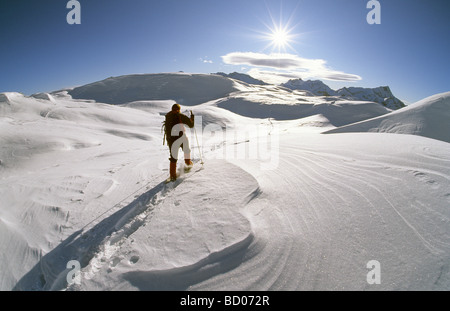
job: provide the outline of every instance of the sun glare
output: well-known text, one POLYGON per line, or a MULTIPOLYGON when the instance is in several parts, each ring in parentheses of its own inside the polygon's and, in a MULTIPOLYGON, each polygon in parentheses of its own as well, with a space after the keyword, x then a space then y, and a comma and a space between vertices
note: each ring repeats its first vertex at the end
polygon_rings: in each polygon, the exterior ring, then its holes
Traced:
POLYGON ((291 50, 295 50, 291 44, 293 43, 296 36, 291 32, 294 30, 287 25, 277 24, 273 22, 273 26, 266 25, 269 31, 270 32, 263 33, 264 40, 270 41, 266 48, 271 48, 273 53, 275 51, 278 52, 285 52, 289 49, 291 50))
POLYGON ((282 9, 280 9, 280 15, 277 19, 268 8, 268 14, 270 18, 268 21, 261 20, 262 24, 267 28, 264 30, 254 30, 260 35, 256 36, 261 40, 267 42, 263 50, 270 49, 272 53, 284 53, 290 51, 297 52, 293 46, 298 44, 297 39, 303 35, 296 32, 300 21, 296 14, 299 4, 295 8, 291 8, 291 15, 287 18, 283 18, 282 9))
POLYGON ((270 38, 272 41, 272 45, 276 48, 281 50, 286 48, 290 41, 289 34, 285 29, 275 29, 270 36, 270 38))

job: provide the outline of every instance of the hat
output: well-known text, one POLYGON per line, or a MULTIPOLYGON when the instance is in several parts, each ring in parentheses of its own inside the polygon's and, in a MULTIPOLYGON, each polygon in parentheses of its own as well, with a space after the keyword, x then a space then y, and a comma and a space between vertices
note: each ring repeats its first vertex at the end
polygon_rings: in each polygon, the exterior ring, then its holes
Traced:
POLYGON ((181 106, 178 104, 174 104, 172 107, 172 112, 177 112, 175 111, 181 110, 181 106))

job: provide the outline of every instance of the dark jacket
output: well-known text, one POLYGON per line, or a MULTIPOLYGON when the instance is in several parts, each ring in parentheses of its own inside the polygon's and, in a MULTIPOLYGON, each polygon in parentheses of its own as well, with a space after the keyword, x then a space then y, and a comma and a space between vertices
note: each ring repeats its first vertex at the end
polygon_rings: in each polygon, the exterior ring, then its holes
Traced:
POLYGON ((180 123, 187 125, 190 129, 194 127, 194 118, 193 114, 190 118, 185 115, 181 113, 177 113, 170 111, 172 112, 167 113, 165 117, 165 129, 166 139, 169 146, 180 137, 182 136, 182 132, 181 132, 176 136, 172 136, 171 133, 173 126, 180 123))

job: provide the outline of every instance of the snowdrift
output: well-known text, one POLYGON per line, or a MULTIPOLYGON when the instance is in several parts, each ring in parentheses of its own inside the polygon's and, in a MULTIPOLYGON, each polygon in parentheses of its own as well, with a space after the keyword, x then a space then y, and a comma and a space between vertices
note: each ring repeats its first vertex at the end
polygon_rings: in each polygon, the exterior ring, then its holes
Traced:
POLYGON ((305 118, 317 115, 321 115, 328 119, 329 123, 337 127, 386 114, 390 111, 378 103, 369 102, 351 101, 320 98, 312 99, 304 99, 298 94, 293 101, 286 101, 283 103, 274 103, 273 99, 268 91, 264 92, 255 92, 253 96, 246 94, 244 96, 237 94, 216 102, 216 106, 246 117, 263 119, 270 118, 277 120, 292 120, 305 118), (265 93, 266 97, 262 98, 265 93))
POLYGON ((386 115, 335 129, 331 130, 325 133, 372 132, 380 132, 402 134, 418 135, 447 142, 450 142, 450 92, 447 92, 429 97, 409 106, 386 115))
POLYGON ((117 77, 113 77, 97 82, 69 90, 68 93, 75 99, 90 99, 100 102, 111 104, 122 104, 130 102, 145 100, 173 100, 182 105, 191 106, 227 96, 231 92, 236 91, 233 81, 218 75, 191 74, 179 73, 167 73, 165 74, 156 74, 130 75, 117 77))
MULTIPOLYGON (((242 255, 253 240, 250 223, 240 212, 243 207, 256 197, 258 185, 255 179, 236 166, 222 161, 213 161, 204 169, 196 169, 192 174, 184 176, 174 184, 166 185, 161 182, 146 192, 138 196, 130 203, 104 218, 96 224, 84 228, 76 232, 39 260, 35 267, 20 280, 14 290, 62 290, 68 287, 66 277, 70 270, 65 267, 68 261, 77 260, 81 265, 85 280, 82 290, 104 290, 106 278, 108 283, 117 285, 114 290, 129 289, 128 282, 132 287, 142 290, 185 290, 191 285, 228 271, 241 264, 242 255), (226 179, 213 178, 218 175, 226 175, 237 181, 231 185, 226 179)), ((81 289, 78 285, 73 285, 68 289, 73 290, 81 289)))

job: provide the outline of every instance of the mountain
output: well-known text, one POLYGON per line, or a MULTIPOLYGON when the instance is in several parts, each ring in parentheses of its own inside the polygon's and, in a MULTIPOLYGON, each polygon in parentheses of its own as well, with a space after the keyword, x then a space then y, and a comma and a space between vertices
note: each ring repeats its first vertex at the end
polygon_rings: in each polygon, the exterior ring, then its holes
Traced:
POLYGON ((320 80, 312 80, 304 81, 301 79, 292 79, 287 82, 280 85, 287 88, 294 90, 301 90, 308 91, 314 95, 319 96, 338 96, 337 92, 333 90, 320 80))
MULTIPOLYGON (((182 105, 192 106, 225 97, 239 89, 234 80, 241 81, 252 85, 267 86, 265 82, 255 79, 248 75, 235 72, 228 74, 220 73, 214 74, 161 73, 157 74, 127 75, 116 77, 111 77, 107 79, 71 89, 67 92, 75 99, 86 99, 111 104, 122 104, 145 100, 173 100, 182 105)), ((305 81, 296 78, 283 84, 280 86, 293 90, 304 90, 315 96, 338 96, 342 99, 346 99, 354 101, 368 101, 379 103, 392 110, 401 108, 405 105, 393 95, 389 87, 381 87, 372 89, 360 88, 345 88, 335 91, 319 80, 305 81)))
POLYGON ((345 87, 336 91, 340 96, 348 99, 363 100, 376 102, 382 104, 390 109, 395 110, 405 107, 405 104, 393 95, 393 94, 388 86, 373 88, 349 87, 345 87))
POLYGON ((385 115, 334 129, 327 132, 328 133, 372 132, 377 132, 403 134, 418 135, 450 143, 450 92, 447 92, 429 97, 408 106, 404 108, 385 115))
POLYGON ((216 75, 219 75, 225 77, 230 78, 244 82, 249 84, 260 85, 268 85, 268 84, 261 80, 256 79, 252 77, 249 75, 236 72, 235 72, 228 74, 221 72, 217 72, 216 75))
MULTIPOLYGON (((247 75, 238 73, 226 74, 198 74, 176 73, 161 73, 157 74, 129 75, 110 78, 66 91, 75 99, 80 99, 112 104, 119 104, 137 108, 148 111, 154 111, 157 107, 161 111, 167 110, 167 100, 176 101, 183 106, 205 105, 210 102, 214 105, 245 117, 281 120, 291 120, 314 116, 319 114, 326 118, 332 126, 341 126, 379 116, 391 111, 374 102, 353 100, 349 100, 339 97, 313 96, 306 94, 295 94, 283 87, 272 85, 268 85, 247 75)), ((293 81, 291 86, 307 88, 316 93, 329 96, 333 91, 320 81, 298 81, 293 81)), ((47 94, 35 94, 40 98, 46 98, 47 94)))
POLYGON ((224 77, 216 75, 200 74, 172 73, 166 73, 162 74, 154 74, 128 75, 110 78, 83 86, 77 87, 67 92, 75 99, 88 99, 110 104, 122 104, 135 101, 148 100, 174 100, 181 105, 192 106, 205 102, 221 98, 236 90, 233 81, 224 77))
POLYGON ((345 87, 336 91, 333 90, 320 80, 312 80, 304 81, 301 79, 294 79, 280 85, 286 87, 292 90, 302 90, 307 91, 317 96, 339 96, 343 98, 351 100, 368 101, 379 103, 392 110, 396 110, 405 107, 404 103, 395 97, 388 86, 373 88, 351 87, 345 87))

